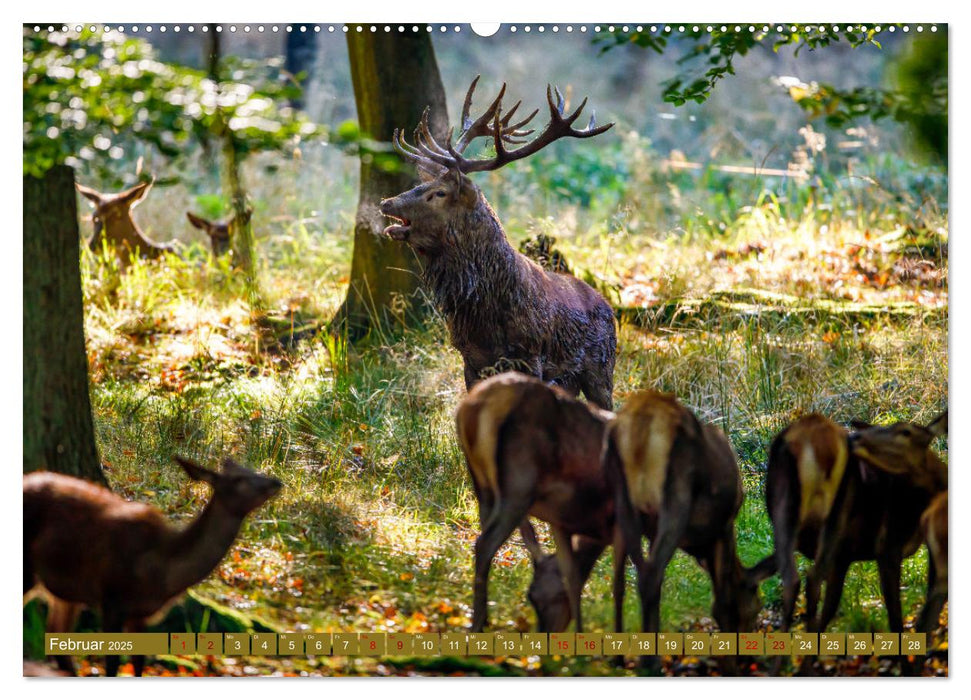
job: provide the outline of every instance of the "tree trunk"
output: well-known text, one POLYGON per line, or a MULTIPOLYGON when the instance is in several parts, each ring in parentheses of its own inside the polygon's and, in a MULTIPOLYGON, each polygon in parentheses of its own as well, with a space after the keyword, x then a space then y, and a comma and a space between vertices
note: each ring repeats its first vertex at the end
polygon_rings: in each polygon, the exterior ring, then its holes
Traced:
MULTIPOLYGON (((246 284, 249 305, 255 310, 262 310, 262 302, 259 292, 254 255, 254 240, 250 218, 246 216, 246 195, 240 176, 240 168, 234 136, 221 110, 217 109, 215 124, 216 136, 221 140, 224 162, 226 187, 229 191, 232 205, 237 224, 231 243, 234 259, 234 264, 242 270, 246 284)), ((217 94, 220 90, 220 65, 221 55, 220 36, 215 24, 209 24, 209 33, 210 40, 208 59, 210 79, 216 84, 217 94)))
POLYGON ((83 305, 80 272, 80 242, 73 169, 60 164, 40 178, 23 177, 23 315, 23 387, 24 473, 47 469, 105 484, 96 447, 89 393, 88 371, 83 322, 83 305))
MULTIPOLYGON (((351 339, 360 337, 373 328, 383 328, 420 321, 428 311, 423 295, 419 294, 421 267, 416 255, 407 245, 384 237, 382 232, 387 223, 378 208, 381 199, 396 195, 417 184, 416 172, 409 166, 392 173, 375 166, 366 154, 361 159, 359 204, 356 218, 351 275, 347 296, 334 324, 344 323, 351 339)), ((444 138, 448 128, 446 97, 429 35, 421 25, 418 32, 406 34, 349 31, 347 36, 351 73, 362 137, 390 145, 395 128, 414 129, 426 107, 430 107, 430 126, 436 138, 444 138)))
POLYGON ((286 34, 285 57, 285 68, 291 75, 296 76, 302 72, 306 75, 299 82, 301 89, 301 94, 297 97, 290 100, 292 106, 297 109, 302 109, 306 103, 305 94, 311 83, 313 69, 317 51, 317 36, 310 25, 293 25, 293 31, 286 34), (307 31, 300 31, 301 27, 305 27, 307 31))

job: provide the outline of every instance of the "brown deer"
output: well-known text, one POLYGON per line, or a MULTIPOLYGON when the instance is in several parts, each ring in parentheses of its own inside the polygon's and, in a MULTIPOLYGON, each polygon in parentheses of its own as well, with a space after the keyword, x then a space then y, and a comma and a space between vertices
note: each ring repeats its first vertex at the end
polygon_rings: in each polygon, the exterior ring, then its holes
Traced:
MULTIPOLYGON (((645 389, 630 396, 607 428, 603 454, 604 468, 615 490, 618 525, 623 534, 625 550, 635 564, 642 612, 642 628, 646 633, 659 631, 661 589, 666 568, 678 547, 695 557, 713 580, 713 616, 722 631, 753 632, 760 606, 756 580, 742 567, 736 552, 735 519, 744 497, 741 477, 731 445, 720 428, 703 423, 672 395, 645 389), (644 535, 650 539, 650 554, 645 561, 641 549, 644 535)), ((644 657, 646 666, 656 665, 657 657, 644 657)))
MULTIPOLYGON (((245 517, 276 494, 282 486, 277 479, 251 471, 226 458, 219 472, 211 471, 191 461, 175 457, 191 479, 209 482, 214 493, 200 515, 187 528, 174 528, 158 509, 145 504, 127 501, 107 489, 76 478, 48 472, 36 472, 24 476, 24 593, 40 584, 53 598, 48 625, 49 631, 71 631, 77 610, 82 606, 101 610, 104 632, 139 631, 189 587, 203 580, 217 566, 235 539, 245 517)), ((106 657, 106 674, 117 675, 119 656, 106 657)), ((141 675, 145 657, 133 657, 135 675, 141 675)), ((60 667, 74 672, 69 659, 58 658, 60 667)))
POLYGON ((551 119, 541 134, 528 142, 525 137, 534 132, 524 128, 538 112, 512 124, 519 102, 504 114, 501 105, 506 85, 479 118, 471 119, 470 110, 477 77, 468 90, 462 112, 462 131, 456 143, 438 144, 430 133, 427 110, 414 134, 415 145, 410 145, 395 132, 394 147, 417 166, 423 182, 415 188, 382 202, 381 212, 397 222, 385 228, 385 235, 409 245, 424 259, 423 277, 448 325, 452 344, 463 356, 466 388, 470 388, 485 375, 512 368, 555 384, 574 396, 582 391, 588 400, 605 409, 611 409, 616 336, 613 310, 601 294, 572 275, 547 271, 512 247, 496 215, 468 174, 496 170, 508 163, 528 157, 562 137, 589 138, 605 132, 612 124, 596 127, 592 117, 586 129, 573 128, 587 100, 569 115, 564 112, 564 100, 558 89, 546 89, 551 119), (491 138, 496 154, 490 158, 470 159, 463 155, 468 145, 479 136, 491 138))
POLYGON ((921 531, 928 549, 928 581, 926 601, 916 624, 916 630, 930 634, 938 626, 941 611, 948 597, 948 492, 944 491, 936 496, 921 517, 921 531))
POLYGON ((156 243, 147 238, 132 217, 132 210, 146 195, 151 188, 152 182, 142 182, 124 191, 113 194, 106 194, 76 183, 77 191, 92 203, 94 210, 92 218, 94 230, 94 234, 88 242, 89 249, 97 254, 105 241, 111 245, 123 268, 127 266, 135 255, 150 259, 155 259, 166 253, 175 253, 176 249, 173 243, 156 243))
MULTIPOLYGON (((209 238, 213 256, 218 257, 227 253, 230 249, 232 238, 240 225, 235 214, 226 220, 211 221, 186 211, 188 220, 194 227, 203 231, 209 238)), ((251 207, 246 207, 241 225, 245 226, 250 221, 253 211, 251 207)))
POLYGON ((783 593, 783 607, 781 631, 789 631, 800 587, 795 555, 797 550, 814 560, 820 556, 820 532, 831 511, 851 457, 848 444, 848 432, 821 414, 809 414, 796 420, 774 438, 769 451, 765 490, 767 510, 773 524, 774 554, 756 568, 767 574, 777 570, 781 573, 783 593))
POLYGON ((891 632, 904 630, 900 598, 900 572, 902 561, 913 554, 921 544, 920 519, 933 497, 947 489, 947 467, 929 447, 934 438, 947 432, 947 412, 925 427, 906 422, 881 427, 855 421, 856 432, 851 433, 819 416, 808 416, 791 425, 776 438, 770 450, 766 482, 767 505, 775 533, 776 552, 757 566, 760 579, 782 569, 784 589, 784 625, 789 625, 798 589, 792 552, 796 549, 814 561, 806 583, 806 616, 809 631, 824 631, 837 612, 849 566, 856 561, 876 560, 891 632), (803 493, 827 494, 820 502, 829 503, 829 512, 820 518, 821 506, 802 509, 813 498, 803 493), (817 615, 821 582, 827 582, 822 611, 817 615), (842 472, 834 492, 833 479, 842 472), (810 515, 800 521, 802 512, 810 515))
MULTIPOLYGON (((461 403, 456 416, 457 431, 478 502, 482 531, 475 544, 473 631, 482 631, 487 623, 488 577, 494 555, 518 526, 538 566, 529 594, 540 617, 540 626, 555 629, 574 618, 577 631, 582 630, 580 603, 582 587, 601 551, 615 541, 613 503, 600 463, 601 444, 609 413, 583 403, 561 389, 521 373, 507 372, 477 383, 461 403), (556 546, 556 562, 562 575, 558 584, 551 561, 540 551, 530 528, 523 532, 529 514, 550 524, 556 546), (570 616, 563 614, 560 589, 565 581, 570 616)), ((615 586, 623 584, 623 554, 615 556, 615 586)), ((615 598, 616 625, 621 626, 622 590, 615 598)))

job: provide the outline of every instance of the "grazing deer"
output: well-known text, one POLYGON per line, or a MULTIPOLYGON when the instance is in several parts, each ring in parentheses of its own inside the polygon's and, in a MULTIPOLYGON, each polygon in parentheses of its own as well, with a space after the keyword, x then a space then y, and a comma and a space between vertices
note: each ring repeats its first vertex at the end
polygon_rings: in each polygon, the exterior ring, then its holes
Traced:
POLYGON ((936 496, 921 518, 921 531, 928 549, 928 581, 926 602, 916 624, 916 630, 930 634, 938 626, 941 611, 948 597, 948 492, 944 491, 936 496))
MULTIPOLYGON (((185 529, 174 528, 158 509, 141 503, 130 502, 104 488, 76 478, 48 472, 36 472, 24 476, 24 594, 40 583, 54 599, 50 609, 55 619, 48 620, 49 631, 71 631, 79 606, 101 609, 104 632, 139 631, 189 587, 203 580, 217 566, 235 539, 245 517, 276 494, 282 486, 277 479, 251 471, 226 458, 220 472, 210 471, 186 459, 175 458, 191 479, 209 482, 214 493, 200 515, 185 529)), ((106 675, 117 675, 119 656, 106 657, 106 675)), ((135 675, 141 675, 145 657, 133 657, 135 675)), ((62 668, 74 672, 69 659, 57 659, 62 668)))
POLYGON ((735 519, 744 497, 741 478, 733 449, 721 429, 701 422, 672 395, 648 390, 633 394, 608 425, 603 454, 604 468, 614 488, 618 525, 623 534, 625 549, 636 567, 644 632, 659 632, 661 589, 666 568, 678 547, 692 555, 711 576, 713 592, 713 616, 722 631, 753 632, 760 607, 757 582, 741 565, 736 552, 735 519), (650 552, 645 562, 641 550, 643 536, 650 538, 650 552))
POLYGON ((246 207, 241 224, 237 222, 237 218, 235 214, 228 219, 213 222, 196 215, 190 212, 186 212, 188 220, 194 227, 203 231, 209 237, 213 256, 218 257, 223 255, 230 250, 231 240, 240 225, 248 225, 253 211, 251 207, 246 207))
POLYGON ((775 533, 776 552, 756 567, 762 578, 778 569, 783 570, 784 600, 784 625, 789 626, 798 588, 792 552, 794 548, 815 561, 807 579, 806 602, 807 629, 824 632, 837 611, 849 566, 856 561, 876 560, 891 632, 904 630, 900 598, 900 572, 902 561, 913 554, 921 544, 920 519, 933 497, 947 488, 947 467, 929 447, 934 438, 947 432, 947 412, 925 427, 906 422, 881 427, 855 421, 853 434, 819 416, 808 416, 791 425, 776 438, 770 452, 766 483, 767 506, 775 533), (826 495, 817 502, 830 505, 826 514, 822 506, 812 506, 812 493, 826 495), (817 615, 820 587, 825 580, 826 591, 821 612, 817 615))
POLYGON ((773 524, 774 554, 756 567, 766 575, 778 570, 781 574, 783 593, 783 609, 781 631, 789 631, 800 587, 795 555, 797 550, 815 561, 819 557, 820 533, 831 511, 851 457, 846 430, 821 414, 809 414, 796 420, 776 436, 770 446, 765 489, 767 511, 773 524))
MULTIPOLYGON (((556 546, 556 563, 562 575, 559 587, 551 560, 540 551, 530 527, 523 534, 538 569, 529 593, 544 627, 556 629, 573 618, 581 631, 580 599, 583 585, 601 551, 615 540, 613 504, 600 463, 601 444, 609 413, 585 404, 561 389, 521 373, 507 372, 477 383, 461 403, 456 416, 457 431, 478 502, 482 531, 475 544, 474 605, 472 631, 482 631, 487 623, 488 577, 494 555, 517 527, 526 528, 530 514, 550 524, 556 546), (563 615, 560 589, 565 581, 570 616, 563 615)), ((623 584, 623 554, 615 555, 615 587, 623 584)), ((622 590, 615 598, 616 624, 621 626, 622 590)))
POLYGON ((152 241, 146 237, 132 217, 132 209, 144 198, 151 187, 152 182, 142 182, 122 192, 113 194, 103 194, 80 184, 76 184, 77 191, 92 203, 94 210, 92 219, 95 233, 88 242, 89 249, 96 253, 100 252, 103 241, 107 241, 113 248, 123 267, 127 266, 133 255, 154 259, 166 253, 172 253, 176 251, 174 243, 161 244, 152 241))
POLYGON ((395 132, 394 145, 400 154, 417 165, 423 183, 380 204, 382 213, 396 222, 383 231, 389 238, 408 243, 424 260, 423 277, 448 324, 452 344, 463 356, 466 388, 470 389, 483 375, 504 369, 518 370, 555 384, 574 396, 582 391, 588 400, 605 409, 611 409, 616 336, 613 310, 601 294, 574 276, 547 271, 512 247, 496 215, 468 174, 496 170, 508 163, 528 157, 562 137, 589 138, 605 132, 612 124, 596 127, 592 117, 586 129, 573 128, 587 100, 569 115, 564 113, 564 99, 558 90, 546 89, 551 119, 540 135, 529 141, 524 138, 534 132, 524 128, 538 112, 512 124, 519 102, 504 114, 501 106, 505 85, 484 113, 474 120, 469 115, 477 77, 468 90, 462 112, 462 131, 456 143, 438 144, 430 133, 427 110, 414 134, 415 145, 410 145, 395 132), (490 137, 496 150, 492 158, 470 159, 463 155, 467 146, 478 137, 490 137))

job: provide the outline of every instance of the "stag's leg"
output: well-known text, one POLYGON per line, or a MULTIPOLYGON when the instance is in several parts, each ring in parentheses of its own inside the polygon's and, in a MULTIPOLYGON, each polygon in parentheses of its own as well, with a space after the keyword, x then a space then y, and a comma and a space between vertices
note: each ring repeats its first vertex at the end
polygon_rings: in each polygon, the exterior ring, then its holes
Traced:
POLYGON ((898 633, 903 632, 903 622, 900 595, 901 564, 901 555, 897 552, 892 552, 879 558, 877 562, 881 588, 886 607, 890 631, 898 633))
POLYGON ((612 410, 612 387, 609 379, 601 376, 602 372, 596 372, 592 370, 588 370, 579 376, 579 386, 587 400, 605 410, 612 410))
POLYGON ((553 527, 552 531, 556 548, 556 559, 567 588, 568 598, 570 602, 571 614, 575 622, 576 632, 582 632, 581 598, 584 581, 582 581, 572 542, 572 534, 558 527, 553 527))
POLYGON ((489 572, 493 558, 500 547, 525 518, 529 508, 529 502, 508 500, 497 500, 475 544, 474 612, 471 632, 481 632, 486 626, 488 597, 487 589, 489 572))
POLYGON ((479 370, 473 367, 466 361, 464 364, 464 378, 467 392, 481 379, 479 372, 479 370))

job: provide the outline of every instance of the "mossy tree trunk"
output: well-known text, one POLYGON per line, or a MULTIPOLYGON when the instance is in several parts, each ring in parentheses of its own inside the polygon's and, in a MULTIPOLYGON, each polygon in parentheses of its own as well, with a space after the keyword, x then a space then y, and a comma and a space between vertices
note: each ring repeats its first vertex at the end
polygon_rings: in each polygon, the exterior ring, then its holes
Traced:
MULTIPOLYGON (((379 210, 380 201, 412 188, 418 182, 415 171, 409 166, 392 173, 376 166, 366 154, 361 158, 359 203, 356 217, 351 275, 346 299, 334 323, 347 331, 350 338, 358 338, 373 329, 420 321, 428 310, 420 290, 420 264, 414 252, 405 244, 383 237, 382 232, 387 223, 379 210)), ((404 128, 409 135, 417 124, 424 109, 429 106, 431 127, 436 137, 444 138, 448 128, 446 98, 429 33, 420 25, 418 33, 348 32, 347 37, 351 72, 361 136, 379 142, 390 143, 395 128, 404 128)))
POLYGON ((50 169, 43 178, 24 176, 23 181, 23 386, 24 473, 47 469, 105 484, 96 447, 89 391, 88 369, 83 322, 83 304, 80 271, 80 241, 73 168, 61 165, 50 169))
MULTIPOLYGON (((233 133, 221 111, 217 111, 214 130, 216 136, 221 142, 224 161, 224 182, 230 194, 233 211, 237 223, 231 243, 235 264, 243 273, 246 283, 248 298, 251 308, 258 311, 262 310, 262 300, 260 295, 255 262, 254 239, 250 217, 246 217, 247 199, 240 173, 241 166, 233 133)), ((216 84, 217 94, 220 89, 220 68, 221 54, 220 33, 216 31, 216 24, 209 24, 208 72, 210 79, 216 84)))

